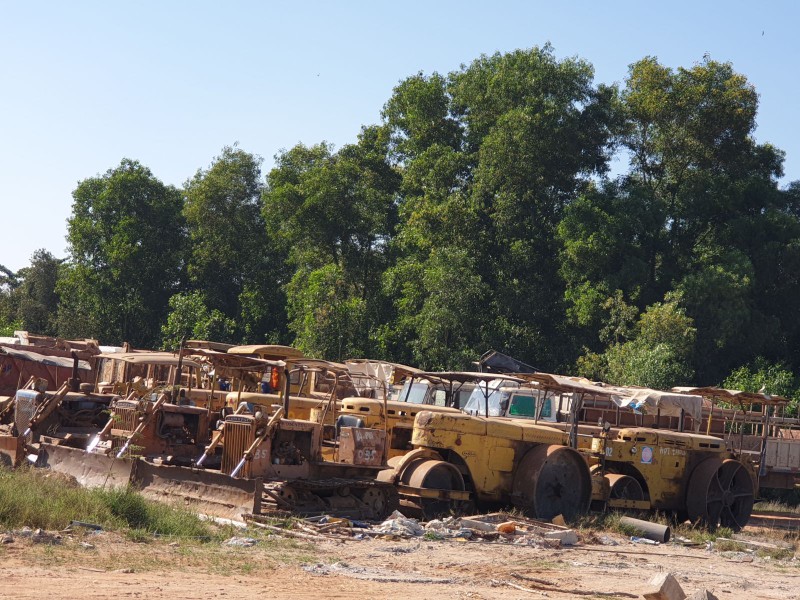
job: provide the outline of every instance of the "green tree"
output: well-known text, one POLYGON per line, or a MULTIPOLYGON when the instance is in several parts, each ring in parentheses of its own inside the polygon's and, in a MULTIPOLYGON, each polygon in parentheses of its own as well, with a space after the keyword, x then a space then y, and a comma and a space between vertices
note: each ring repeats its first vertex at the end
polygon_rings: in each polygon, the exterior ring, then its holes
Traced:
POLYGON ((99 176, 83 180, 73 193, 73 210, 68 222, 69 264, 56 288, 61 300, 58 313, 58 333, 65 337, 95 337, 107 344, 119 344, 127 340, 134 346, 155 347, 160 337, 160 325, 166 318, 168 300, 179 285, 185 240, 185 225, 181 212, 183 199, 176 189, 159 181, 150 170, 136 161, 123 159, 119 166, 99 176))
POLYGON ((14 272, 0 264, 0 331, 6 332, 0 334, 7 337, 13 335, 13 331, 21 329, 21 325, 16 320, 16 312, 15 291, 19 284, 19 280, 17 276, 14 272))
POLYGON ((700 381, 717 381, 734 366, 750 360, 758 354, 777 356, 800 338, 788 313, 798 306, 793 302, 794 277, 787 275, 784 265, 797 264, 797 199, 790 190, 778 191, 776 178, 782 174, 783 153, 768 144, 757 144, 753 137, 758 100, 754 87, 728 63, 719 63, 708 58, 690 68, 669 69, 650 56, 633 64, 619 98, 626 122, 619 139, 631 158, 631 171, 614 182, 602 182, 567 208, 559 227, 561 275, 565 282, 570 323, 581 328, 578 340, 592 352, 602 352, 603 342, 593 334, 602 328, 603 304, 617 289, 640 310, 674 291, 680 294, 682 306, 697 328, 694 369, 700 381), (781 290, 783 309, 766 290, 781 290))
MULTIPOLYGON (((614 135, 619 122, 614 89, 593 84, 593 69, 587 62, 577 59, 556 60, 551 46, 481 57, 448 77, 416 75, 400 83, 383 111, 386 123, 391 129, 397 163, 402 170, 401 226, 394 247, 401 259, 386 277, 395 303, 397 328, 414 339, 418 361, 465 367, 463 352, 443 347, 447 338, 417 318, 431 301, 431 313, 439 311, 436 291, 424 287, 418 273, 439 272, 437 252, 456 257, 463 250, 471 257, 471 272, 463 272, 463 261, 455 261, 443 282, 462 278, 466 287, 486 295, 481 299, 483 326, 470 328, 466 339, 459 341, 459 347, 500 347, 523 359, 554 368, 572 352, 564 340, 563 283, 558 274, 558 242, 554 232, 565 208, 587 184, 592 176, 605 173, 614 135)), ((474 297, 470 301, 451 304, 451 310, 474 311, 474 297)), ((464 323, 472 322, 473 314, 457 314, 464 323)))
POLYGON ((291 330, 296 334, 295 344, 310 356, 320 356, 339 361, 352 357, 371 355, 366 345, 365 329, 369 327, 366 316, 366 303, 348 279, 340 266, 333 262, 309 272, 300 269, 287 287, 288 309, 291 330))
POLYGON ((794 374, 782 363, 772 363, 760 355, 751 363, 733 370, 722 383, 723 388, 758 393, 763 393, 776 396, 781 396, 790 400, 789 414, 797 414, 797 406, 800 399, 800 387, 794 374))
POLYGON ((162 347, 166 349, 175 350, 179 347, 182 338, 219 341, 224 342, 232 342, 236 325, 235 321, 226 317, 221 311, 214 309, 209 310, 205 302, 201 292, 195 291, 185 294, 175 294, 170 298, 168 303, 170 311, 165 324, 161 326, 162 347))
POLYGON ((248 341, 259 342, 283 329, 284 313, 282 295, 271 290, 279 290, 284 282, 283 258, 273 251, 261 212, 260 198, 263 187, 261 180, 261 158, 235 147, 227 146, 208 169, 198 171, 185 185, 184 215, 188 225, 190 244, 188 272, 192 289, 200 291, 209 307, 239 321, 241 337, 248 341))
POLYGON ((399 177, 387 161, 390 139, 385 128, 371 127, 363 129, 356 144, 346 145, 337 152, 325 144, 309 147, 300 145, 280 155, 275 168, 269 173, 263 199, 267 228, 286 253, 294 274, 286 287, 290 329, 296 333, 298 346, 307 352, 331 358, 341 358, 347 354, 374 355, 380 350, 375 331, 384 318, 385 300, 382 295, 381 279, 387 263, 388 242, 396 222, 396 199, 399 177), (344 310, 353 313, 343 321, 344 310))
POLYGON ((602 355, 589 353, 578 362, 582 375, 607 381, 613 384, 642 386, 658 389, 668 389, 674 386, 688 383, 693 375, 692 362, 696 332, 693 322, 680 305, 680 297, 670 296, 662 303, 653 304, 641 315, 627 341, 612 343, 602 355))
POLYGON ((57 325, 58 296, 56 292, 56 287, 60 272, 62 260, 56 258, 46 250, 41 249, 34 252, 30 266, 20 270, 16 276, 22 281, 16 291, 16 310, 17 318, 28 331, 46 335, 57 335, 57 325))

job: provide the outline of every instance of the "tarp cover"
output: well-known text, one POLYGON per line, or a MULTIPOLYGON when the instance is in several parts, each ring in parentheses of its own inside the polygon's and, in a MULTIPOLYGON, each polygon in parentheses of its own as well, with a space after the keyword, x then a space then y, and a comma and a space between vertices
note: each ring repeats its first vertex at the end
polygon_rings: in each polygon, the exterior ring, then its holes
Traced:
POLYGON ((376 396, 380 399, 384 399, 387 390, 389 389, 394 378, 395 370, 395 365, 391 363, 380 361, 357 360, 353 362, 349 360, 345 363, 350 373, 353 384, 359 394, 363 394, 368 390, 375 390, 376 396))
POLYGON ((691 416, 695 423, 699 423, 702 417, 703 398, 701 396, 662 391, 644 388, 614 388, 619 391, 619 396, 613 398, 620 407, 628 407, 644 414, 653 415, 659 413, 663 416, 680 417, 682 409, 686 415, 691 416))

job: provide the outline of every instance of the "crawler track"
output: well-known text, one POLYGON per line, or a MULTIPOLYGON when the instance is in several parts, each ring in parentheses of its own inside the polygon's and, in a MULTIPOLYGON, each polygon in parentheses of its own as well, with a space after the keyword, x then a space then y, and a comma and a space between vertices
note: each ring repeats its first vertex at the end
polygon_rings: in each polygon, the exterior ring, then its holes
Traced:
POLYGON ((261 509, 263 513, 289 513, 302 516, 310 516, 326 514, 340 517, 373 520, 380 520, 392 513, 400 505, 397 491, 393 485, 379 481, 336 478, 321 480, 268 481, 264 483, 261 509))

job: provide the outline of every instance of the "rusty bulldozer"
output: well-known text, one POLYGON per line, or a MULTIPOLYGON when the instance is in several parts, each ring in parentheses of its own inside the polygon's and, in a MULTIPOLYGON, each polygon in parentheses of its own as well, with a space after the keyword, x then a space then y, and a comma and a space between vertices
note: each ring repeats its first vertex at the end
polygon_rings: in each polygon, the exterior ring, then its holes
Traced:
POLYGON ((386 517, 397 505, 397 493, 391 484, 377 481, 376 475, 383 467, 385 433, 381 430, 362 428, 343 428, 342 437, 351 440, 340 447, 336 462, 323 458, 323 446, 330 443, 324 439, 323 424, 307 420, 286 418, 292 401, 287 370, 281 376, 282 394, 262 396, 276 402, 264 405, 244 401, 232 412, 213 413, 210 409, 180 404, 171 390, 119 398, 112 407, 110 420, 91 442, 81 449, 43 444, 40 464, 74 476, 83 485, 112 487, 130 485, 152 498, 189 504, 200 512, 226 518, 241 519, 242 515, 262 513, 262 509, 304 514, 327 513, 355 518, 376 519, 386 517))
POLYGON ((74 356, 73 376, 62 383, 56 391, 47 393, 48 380, 33 377, 19 390, 0 414, 0 463, 17 468, 26 458, 37 464, 43 459, 42 449, 45 445, 78 448, 84 448, 93 434, 108 423, 109 407, 117 397, 112 394, 102 394, 94 393, 92 384, 82 383, 78 376, 78 357, 74 356))

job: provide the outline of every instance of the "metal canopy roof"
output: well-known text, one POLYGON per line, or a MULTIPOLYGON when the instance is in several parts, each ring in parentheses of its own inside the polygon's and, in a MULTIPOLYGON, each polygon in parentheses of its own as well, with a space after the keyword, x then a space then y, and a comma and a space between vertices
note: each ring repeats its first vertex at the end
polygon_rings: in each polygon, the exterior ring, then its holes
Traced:
MULTIPOLYGON (((14 349, 6 347, 0 347, 0 354, 4 354, 14 358, 29 361, 48 366, 53 366, 63 368, 72 368, 74 363, 73 359, 65 357, 49 356, 44 355, 31 351, 14 349)), ((90 371, 92 366, 86 361, 78 360, 78 369, 86 371, 90 371)))
POLYGON ((299 350, 290 346, 276 345, 240 345, 228 349, 228 353, 242 355, 256 355, 265 358, 281 360, 290 360, 303 357, 303 353, 299 350))
MULTIPOLYGON (((99 354, 95 357, 102 358, 122 361, 131 364, 149 364, 165 366, 177 366, 179 362, 179 357, 175 354, 164 352, 130 352, 128 353, 117 353, 99 354)), ((202 365, 191 358, 184 356, 182 360, 183 367, 184 366, 200 369, 202 365)))
POLYGON ((447 382, 457 382, 464 383, 473 381, 478 382, 501 380, 522 383, 526 381, 520 377, 497 373, 475 372, 431 372, 419 371, 413 375, 417 377, 432 379, 447 382))
POLYGON ((785 405, 789 403, 789 399, 782 396, 726 389, 712 386, 704 387, 673 387, 672 391, 699 395, 709 399, 739 403, 740 405, 749 404, 785 405))

